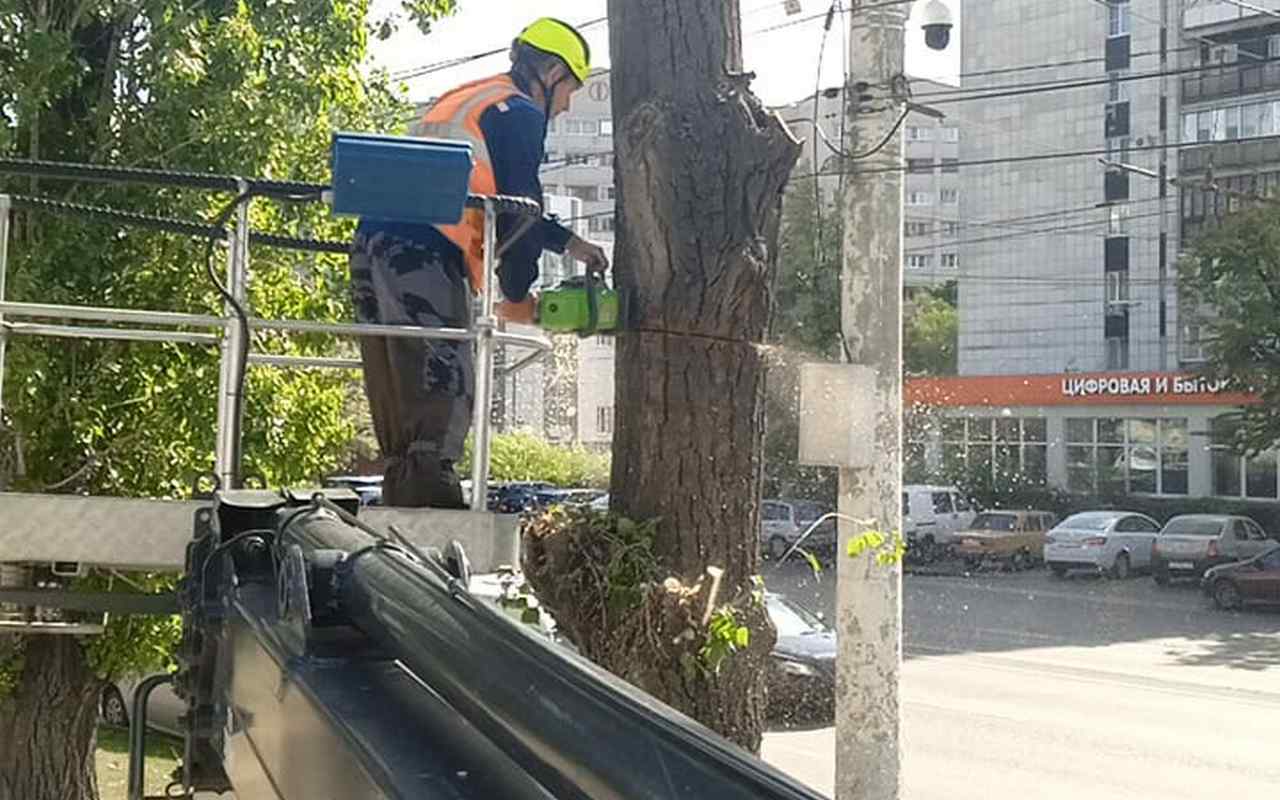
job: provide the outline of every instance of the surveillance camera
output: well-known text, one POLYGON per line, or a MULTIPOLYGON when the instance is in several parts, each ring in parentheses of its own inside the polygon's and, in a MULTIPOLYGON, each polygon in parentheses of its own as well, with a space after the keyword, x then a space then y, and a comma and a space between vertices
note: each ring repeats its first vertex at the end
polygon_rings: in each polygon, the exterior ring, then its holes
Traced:
POLYGON ((951 13, 947 5, 939 0, 931 0, 924 9, 922 26, 924 31, 927 46, 934 50, 945 50, 949 44, 953 22, 951 13))

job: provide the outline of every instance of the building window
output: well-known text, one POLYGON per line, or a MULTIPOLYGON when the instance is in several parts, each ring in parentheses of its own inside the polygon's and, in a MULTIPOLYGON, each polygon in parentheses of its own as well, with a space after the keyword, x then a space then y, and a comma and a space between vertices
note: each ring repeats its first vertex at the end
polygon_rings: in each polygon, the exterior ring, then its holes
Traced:
POLYGON ((1188 420, 1184 418, 1154 419, 1123 419, 1117 418, 1083 419, 1066 419, 1068 487, 1071 491, 1086 492, 1184 495, 1188 494, 1188 420))
POLYGON ((1120 304, 1129 302, 1129 276, 1127 270, 1118 270, 1106 273, 1106 303, 1111 304, 1120 304))
POLYGON ((952 142, 959 142, 959 127, 950 126, 941 128, 941 137, 943 141, 952 142))
POLYGON ((966 477, 980 480, 988 478, 997 486, 1005 486, 1018 481, 1035 485, 1045 485, 1047 481, 1047 424, 1043 418, 993 418, 974 417, 966 419, 955 418, 943 420, 941 433, 944 474, 949 481, 966 477))
POLYGON ((959 236, 961 231, 961 224, 958 222, 948 221, 943 223, 944 225, 944 234, 947 236, 959 236))
POLYGON ((1211 422, 1211 467, 1213 475, 1213 493, 1217 496, 1266 500, 1273 500, 1280 497, 1280 470, 1277 463, 1277 452, 1273 450, 1250 456, 1241 455, 1235 446, 1235 435, 1238 421, 1230 417, 1218 417, 1211 422))
POLYGON ((611 406, 597 406, 596 411, 596 432, 602 434, 612 434, 614 431, 614 408, 611 406))
POLYGON ((1111 137, 1106 140, 1106 156, 1108 160, 1123 163, 1127 161, 1128 157, 1130 142, 1129 138, 1125 136, 1119 137, 1111 137))
POLYGON ((564 133, 569 135, 593 136, 598 134, 600 128, 599 124, 596 120, 576 119, 566 119, 564 122, 564 133))
POLYGON ((909 158, 907 161, 908 172, 915 173, 929 173, 933 171, 934 163, 932 159, 924 158, 909 158))
POLYGON ((1126 223, 1128 216, 1128 209, 1127 205, 1114 205, 1109 208, 1108 229, 1108 236, 1117 236, 1124 235, 1126 228, 1126 223))
POLYGON ((615 229, 615 217, 611 214, 590 217, 588 229, 592 232, 613 232, 615 229))
POLYGON ((615 188, 612 184, 600 186, 599 199, 602 201, 615 201, 615 188))
POLYGON ((612 348, 614 343, 613 337, 606 335, 598 335, 596 338, 596 344, 601 347, 612 348))
POLYGON ((1113 72, 1109 74, 1108 93, 1108 103, 1114 103, 1128 100, 1127 89, 1125 82, 1121 78, 1122 76, 1120 72, 1113 72))
POLYGON ((598 188, 595 186, 581 185, 568 185, 565 190, 569 196, 576 198, 585 202, 591 202, 596 200, 598 196, 598 188))
POLYGON ((1123 337, 1111 337, 1106 339, 1107 355, 1107 370, 1114 370, 1128 369, 1129 363, 1129 347, 1128 339, 1123 337))
POLYGON ((932 205, 932 193, 928 192, 913 191, 907 193, 906 200, 907 206, 927 206, 932 205))
POLYGON ((954 253, 943 253, 941 256, 941 264, 942 268, 955 269, 959 268, 958 254, 954 253))
POLYGON ((959 173, 959 158, 942 158, 942 173, 959 173))
POLYGON ((926 236, 932 234, 932 224, 928 222, 922 222, 908 221, 905 225, 905 234, 907 237, 926 236))
POLYGON ((1130 30, 1129 9, 1128 0, 1113 0, 1107 4, 1108 12, 1108 37, 1127 35, 1130 30))
POLYGON ((913 126, 908 126, 906 130, 906 139, 909 141, 929 141, 932 137, 932 131, 928 128, 913 126))
POLYGON ((916 254, 907 255, 906 266, 910 269, 928 269, 930 264, 930 259, 928 255, 916 254))
POLYGON ((599 134, 603 136, 613 136, 613 125, 611 119, 604 119, 599 121, 599 134))
POLYGON ((943 205, 954 205, 958 204, 959 193, 959 189, 951 189, 943 188, 940 193, 940 200, 943 205))

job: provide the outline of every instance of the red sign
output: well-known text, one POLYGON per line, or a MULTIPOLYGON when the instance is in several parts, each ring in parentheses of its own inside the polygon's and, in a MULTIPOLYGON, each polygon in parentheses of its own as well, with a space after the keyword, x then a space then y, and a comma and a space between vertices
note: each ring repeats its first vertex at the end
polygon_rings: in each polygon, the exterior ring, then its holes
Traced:
POLYGON ((1208 380, 1195 375, 1176 373, 1145 372, 1141 373, 1068 373, 1053 375, 998 376, 968 376, 907 379, 904 386, 904 399, 908 405, 955 406, 995 406, 1158 405, 1248 405, 1258 402, 1253 394, 1233 389, 1225 382, 1208 380))

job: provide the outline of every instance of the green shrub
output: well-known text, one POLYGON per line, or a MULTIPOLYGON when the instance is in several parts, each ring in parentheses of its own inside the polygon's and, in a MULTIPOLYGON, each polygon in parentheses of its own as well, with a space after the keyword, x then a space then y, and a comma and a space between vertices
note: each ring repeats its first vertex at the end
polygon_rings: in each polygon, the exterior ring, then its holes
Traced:
MULTIPOLYGON (((585 488, 608 489, 610 475, 610 456, 606 453, 593 451, 583 447, 557 445, 526 431, 494 435, 492 442, 490 464, 490 479, 495 482, 516 481, 542 481, 564 488, 585 488)), ((458 467, 459 473, 464 477, 470 473, 472 442, 468 440, 463 461, 458 467)))

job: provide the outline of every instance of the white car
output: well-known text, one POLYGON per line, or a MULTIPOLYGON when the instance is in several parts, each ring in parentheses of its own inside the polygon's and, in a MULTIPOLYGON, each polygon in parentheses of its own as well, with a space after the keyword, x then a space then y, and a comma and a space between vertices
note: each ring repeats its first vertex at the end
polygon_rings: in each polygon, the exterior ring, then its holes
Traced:
POLYGON ((798 544, 806 550, 826 555, 834 552, 836 539, 836 527, 832 518, 814 526, 820 519, 827 515, 827 509, 814 501, 782 499, 767 499, 762 502, 760 540, 766 554, 774 560, 780 560, 798 544), (808 536, 801 541, 808 531, 808 536))
POLYGON ((956 535, 970 526, 977 514, 972 506, 960 491, 953 486, 908 485, 903 487, 903 529, 909 547, 915 548, 924 555, 925 560, 931 560, 935 554, 956 543, 956 535))
POLYGON ((1157 522, 1144 514, 1119 510, 1081 512, 1068 517, 1049 532, 1044 549, 1044 559, 1055 576, 1062 577, 1070 570, 1082 569, 1109 574, 1117 578, 1126 578, 1132 570, 1150 569, 1153 547, 1160 528, 1157 522))

